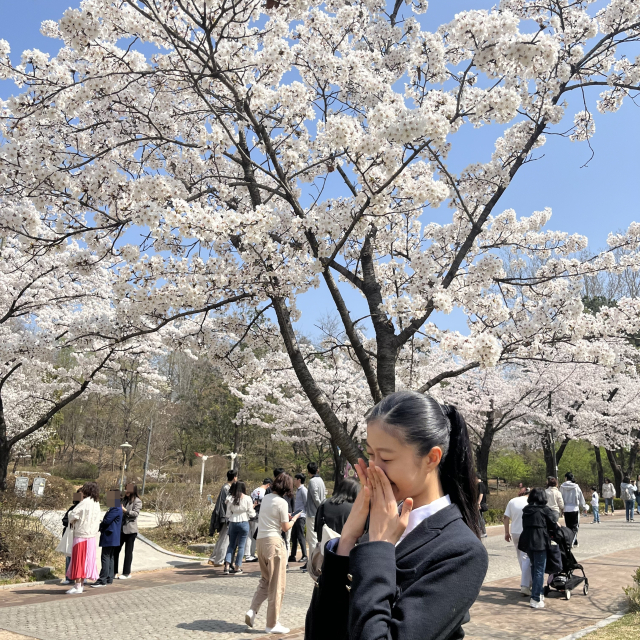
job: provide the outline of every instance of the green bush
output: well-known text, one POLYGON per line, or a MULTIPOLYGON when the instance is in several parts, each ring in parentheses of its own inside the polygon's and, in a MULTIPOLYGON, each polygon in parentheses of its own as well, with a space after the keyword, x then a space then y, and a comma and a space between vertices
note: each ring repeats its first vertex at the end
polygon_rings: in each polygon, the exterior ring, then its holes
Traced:
POLYGON ((624 588, 625 595, 626 595, 629 602, 630 611, 635 612, 640 611, 640 568, 637 568, 633 576, 633 584, 629 587, 624 588))
POLYGON ((504 511, 503 509, 489 509, 483 513, 484 518, 487 525, 495 525, 503 523, 504 511))
POLYGON ((52 475, 63 478, 70 481, 74 481, 78 483, 83 483, 86 481, 95 481, 99 475, 99 470, 96 464, 86 462, 82 462, 71 465, 62 465, 56 468, 52 471, 52 475))

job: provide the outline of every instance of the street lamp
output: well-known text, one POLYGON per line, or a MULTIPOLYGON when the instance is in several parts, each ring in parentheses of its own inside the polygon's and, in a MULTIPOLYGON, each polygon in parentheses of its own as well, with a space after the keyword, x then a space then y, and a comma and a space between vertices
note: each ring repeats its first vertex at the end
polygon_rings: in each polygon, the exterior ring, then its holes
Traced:
POLYGON ((124 475, 126 466, 127 450, 132 449, 132 445, 125 441, 120 447, 123 452, 123 456, 121 476, 120 483, 120 490, 122 493, 123 487, 124 475))
POLYGON ((206 456, 200 453, 196 452, 194 452, 194 454, 202 459, 201 477, 200 486, 200 495, 202 495, 203 487, 204 473, 205 463, 209 456, 206 456))

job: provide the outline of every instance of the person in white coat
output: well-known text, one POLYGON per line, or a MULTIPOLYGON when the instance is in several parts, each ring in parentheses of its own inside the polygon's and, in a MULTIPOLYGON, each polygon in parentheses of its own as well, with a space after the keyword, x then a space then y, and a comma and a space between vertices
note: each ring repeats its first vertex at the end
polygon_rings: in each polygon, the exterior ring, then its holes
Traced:
POLYGON ((616 493, 614 484, 610 482, 609 478, 605 478, 604 483, 602 487, 602 495, 605 504, 604 515, 608 515, 609 506, 611 509, 611 515, 615 514, 614 513, 614 500, 616 493))
POLYGON ((577 537, 579 528, 580 512, 582 511, 586 512, 586 502, 579 486, 574 480, 574 475, 570 472, 565 474, 565 481, 560 488, 564 503, 564 516, 566 526, 572 530, 574 534, 574 540, 573 545, 578 547, 578 539, 577 537))
POLYGON ((73 543, 71 561, 66 573, 67 579, 74 582, 74 586, 65 593, 71 594, 82 593, 85 580, 97 580, 99 576, 97 565, 97 539, 101 517, 98 485, 94 482, 84 484, 81 490, 83 498, 80 502, 68 515, 68 522, 73 531, 73 543))
POLYGON ((509 501, 505 510, 503 521, 505 532, 505 540, 514 544, 521 571, 521 593, 525 596, 531 596, 532 575, 530 559, 527 553, 518 549, 519 540, 523 530, 522 514, 523 510, 528 504, 528 495, 530 491, 528 488, 524 488, 525 493, 516 497, 509 501))

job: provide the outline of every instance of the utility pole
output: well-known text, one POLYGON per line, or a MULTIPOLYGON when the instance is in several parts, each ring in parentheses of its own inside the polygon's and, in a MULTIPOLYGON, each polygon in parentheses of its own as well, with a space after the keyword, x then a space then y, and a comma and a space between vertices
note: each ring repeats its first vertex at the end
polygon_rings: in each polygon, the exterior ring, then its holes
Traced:
POLYGON ((149 433, 148 434, 148 439, 146 453, 146 457, 145 461, 143 479, 141 495, 143 496, 145 491, 146 477, 148 469, 149 462, 150 448, 151 438, 152 436, 153 418, 151 418, 149 427, 148 428, 149 433))
MULTIPOLYGON (((553 427, 553 423, 550 419, 550 427, 551 445, 552 451, 553 465, 555 470, 555 474, 556 480, 558 477, 558 470, 556 454, 555 441, 555 436, 553 427)), ((549 392, 548 401, 548 411, 547 415, 552 418, 552 396, 549 392)))
POLYGON ((196 452, 194 452, 194 454, 202 459, 201 477, 200 486, 200 495, 202 495, 203 487, 204 475, 205 463, 209 456, 206 456, 200 453, 196 452))

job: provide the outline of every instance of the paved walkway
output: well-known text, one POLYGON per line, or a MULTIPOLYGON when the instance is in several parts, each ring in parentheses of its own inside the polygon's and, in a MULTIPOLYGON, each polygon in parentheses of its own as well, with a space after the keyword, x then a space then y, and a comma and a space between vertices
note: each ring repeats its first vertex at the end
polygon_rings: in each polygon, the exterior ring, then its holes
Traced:
MULTIPOLYGON (((264 640, 265 610, 257 618, 258 631, 247 630, 242 618, 257 583, 256 564, 247 564, 247 574, 240 576, 225 576, 210 567, 196 565, 137 574, 131 579, 104 589, 88 589, 81 596, 65 596, 63 587, 51 585, 0 592, 0 627, 14 634, 0 636, 0 640, 23 640, 14 633, 44 640, 66 640, 70 637, 102 637, 106 628, 110 637, 129 636, 132 630, 129 618, 113 613, 127 610, 134 602, 136 613, 135 636, 142 639, 264 640)), ((486 543, 490 556, 490 567, 484 587, 471 612, 472 621, 466 626, 467 637, 474 640, 558 639, 619 611, 623 601, 622 587, 631 582, 631 574, 640 563, 640 523, 627 524, 617 517, 604 519, 601 525, 583 525, 580 536, 581 543, 576 555, 585 566, 591 587, 588 597, 577 591, 569 602, 553 592, 547 599, 547 609, 539 611, 530 609, 519 593, 518 568, 513 547, 502 539, 500 528, 492 529, 486 543)), ((293 630, 289 640, 303 640, 301 631, 312 588, 312 581, 295 567, 289 573, 282 618, 282 622, 293 630)))

